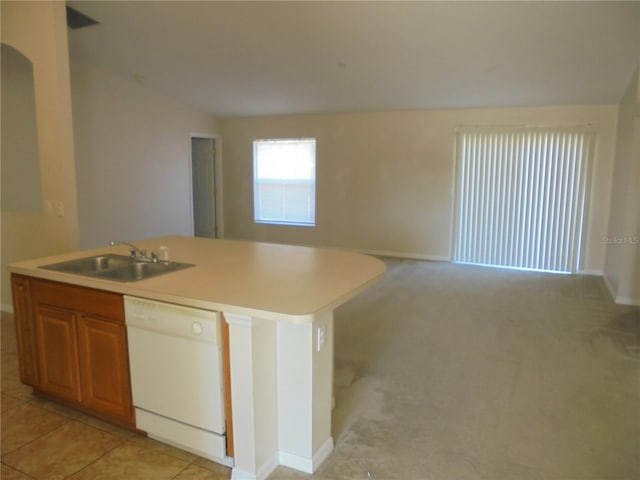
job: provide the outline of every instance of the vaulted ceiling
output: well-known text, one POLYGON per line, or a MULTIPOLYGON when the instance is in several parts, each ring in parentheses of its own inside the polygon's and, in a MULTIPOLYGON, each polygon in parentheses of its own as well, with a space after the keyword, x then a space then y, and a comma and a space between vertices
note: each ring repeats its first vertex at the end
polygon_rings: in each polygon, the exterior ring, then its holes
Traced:
POLYGON ((220 117, 279 114, 439 108, 497 107, 572 104, 617 103, 640 59, 640 1, 500 2, 380 2, 162 1, 70 1, 72 7, 100 22, 96 25, 69 31, 70 56, 128 77, 220 117))

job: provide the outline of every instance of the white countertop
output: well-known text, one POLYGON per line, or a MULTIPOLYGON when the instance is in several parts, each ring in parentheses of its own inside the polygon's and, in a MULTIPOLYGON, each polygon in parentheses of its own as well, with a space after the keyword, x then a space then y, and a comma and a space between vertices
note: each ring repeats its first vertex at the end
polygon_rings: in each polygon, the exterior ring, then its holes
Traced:
POLYGON ((336 307, 356 295, 381 278, 386 268, 383 262, 373 257, 347 251, 241 241, 172 236, 133 242, 137 247, 157 252, 160 246, 168 246, 171 261, 193 263, 194 267, 136 282, 125 283, 41 269, 40 266, 103 253, 128 254, 128 247, 122 245, 81 251, 9 264, 9 270, 14 273, 200 308, 247 315, 263 318, 301 323, 313 321, 317 314, 336 307))

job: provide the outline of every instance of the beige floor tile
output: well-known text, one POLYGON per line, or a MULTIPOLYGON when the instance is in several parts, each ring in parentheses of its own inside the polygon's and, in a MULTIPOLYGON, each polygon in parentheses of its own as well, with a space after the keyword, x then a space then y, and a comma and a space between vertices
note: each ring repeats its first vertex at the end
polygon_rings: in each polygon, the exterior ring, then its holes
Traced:
POLYGON ((31 398, 32 394, 32 388, 23 384, 20 380, 19 366, 17 354, 10 352, 6 352, 3 350, 0 357, 1 361, 0 370, 0 390, 1 392, 23 400, 27 400, 31 398))
POLYGON ((119 445, 123 443, 123 439, 76 421, 72 421, 3 457, 3 462, 40 480, 62 480, 77 472, 119 445))
POLYGON ((73 480, 171 480, 186 468, 189 463, 158 451, 152 448, 144 448, 136 442, 129 441, 113 450, 72 477, 73 480))
POLYGON ((218 472, 195 465, 191 465, 176 477, 175 476, 175 480, 226 480, 230 479, 231 474, 230 469, 226 469, 226 471, 222 471, 218 472))
POLYGON ((15 324, 12 315, 5 312, 2 312, 0 323, 0 348, 3 353, 11 352, 12 353, 16 353, 17 349, 15 329, 15 324))
POLYGON ((3 378, 19 378, 19 371, 18 358, 16 353, 8 352, 2 352, 0 356, 0 376, 3 378))
POLYGON ((190 463, 195 461, 201 457, 186 451, 174 447, 165 443, 146 437, 138 435, 134 435, 129 439, 129 443, 147 449, 152 449, 156 451, 190 463))
POLYGON ((35 406, 71 419, 79 419, 83 414, 78 411, 57 403, 34 395, 29 403, 35 406))
POLYGON ((2 440, 2 452, 3 456, 8 454, 28 443, 54 430, 69 421, 69 419, 41 408, 26 403, 6 411, 2 411, 2 426, 1 430, 2 440))
POLYGON ((0 391, 11 396, 22 400, 26 402, 30 401, 34 398, 33 391, 32 387, 28 386, 24 384, 17 378, 15 379, 2 379, 1 384, 0 391))
POLYGON ((231 474, 231 468, 216 462, 214 462, 205 458, 198 457, 194 464, 194 465, 208 470, 224 478, 229 478, 231 474))
POLYGON ((21 399, 10 396, 11 395, 2 394, 0 400, 0 411, 6 411, 21 405, 25 403, 25 401, 21 399))
POLYGON ((4 464, 2 464, 0 472, 0 477, 3 480, 31 480, 31 477, 28 476, 4 464))
POLYGON ((31 403, 39 407, 77 421, 106 432, 126 439, 136 435, 136 433, 111 424, 97 418, 61 404, 46 399, 33 396, 31 403))
POLYGON ((104 421, 92 416, 84 414, 80 412, 75 412, 77 415, 77 420, 98 429, 125 439, 133 438, 139 435, 134 432, 130 431, 104 421))

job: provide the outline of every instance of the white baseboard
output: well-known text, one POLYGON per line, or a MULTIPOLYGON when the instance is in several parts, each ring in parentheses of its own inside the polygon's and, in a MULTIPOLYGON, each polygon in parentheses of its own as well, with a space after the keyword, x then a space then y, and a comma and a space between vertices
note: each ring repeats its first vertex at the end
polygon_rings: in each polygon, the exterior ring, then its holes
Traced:
POLYGON ((640 306, 640 299, 636 298, 620 296, 616 292, 608 278, 604 274, 603 276, 604 282, 612 299, 616 304, 623 305, 636 306, 640 306))
POLYGON ((604 272, 602 270, 592 269, 585 269, 579 271, 578 274, 583 275, 585 275, 604 276, 604 272))
POLYGON ((334 446, 333 438, 329 437, 318 450, 317 450, 313 456, 313 471, 315 472, 318 468, 327 458, 333 450, 334 446))
POLYGON ((279 453, 279 463, 284 466, 310 474, 312 475, 333 450, 333 440, 330 436, 315 453, 311 459, 281 451, 279 453))
POLYGON ((278 458, 277 454, 275 454, 259 467, 255 474, 245 471, 238 469, 240 468, 235 467, 232 469, 231 480, 264 480, 277 468, 278 464, 278 458))
POLYGON ((603 275, 602 277, 604 281, 606 287, 612 300, 615 302, 616 297, 616 293, 613 288, 607 276, 603 275))
POLYGON ((615 302, 616 304, 633 306, 640 306, 640 299, 636 298, 626 297, 620 296, 616 296, 615 298, 615 302))
POLYGON ((312 474, 313 472, 313 460, 311 459, 292 454, 286 452, 280 451, 279 454, 279 464, 295 470, 301 471, 305 473, 312 474))

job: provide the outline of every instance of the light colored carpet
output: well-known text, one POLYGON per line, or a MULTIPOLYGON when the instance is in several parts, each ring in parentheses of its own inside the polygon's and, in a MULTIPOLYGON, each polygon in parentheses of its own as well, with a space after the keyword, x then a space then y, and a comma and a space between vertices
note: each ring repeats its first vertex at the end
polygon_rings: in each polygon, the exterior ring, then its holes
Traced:
MULTIPOLYGON (((600 277, 554 275, 442 263, 387 259, 388 272, 381 282, 338 309, 335 315, 336 366, 334 425, 335 451, 312 478, 329 479, 476 480, 632 480, 640 478, 640 310, 613 304, 600 277)), ((310 478, 281 466, 269 480, 310 478)))

